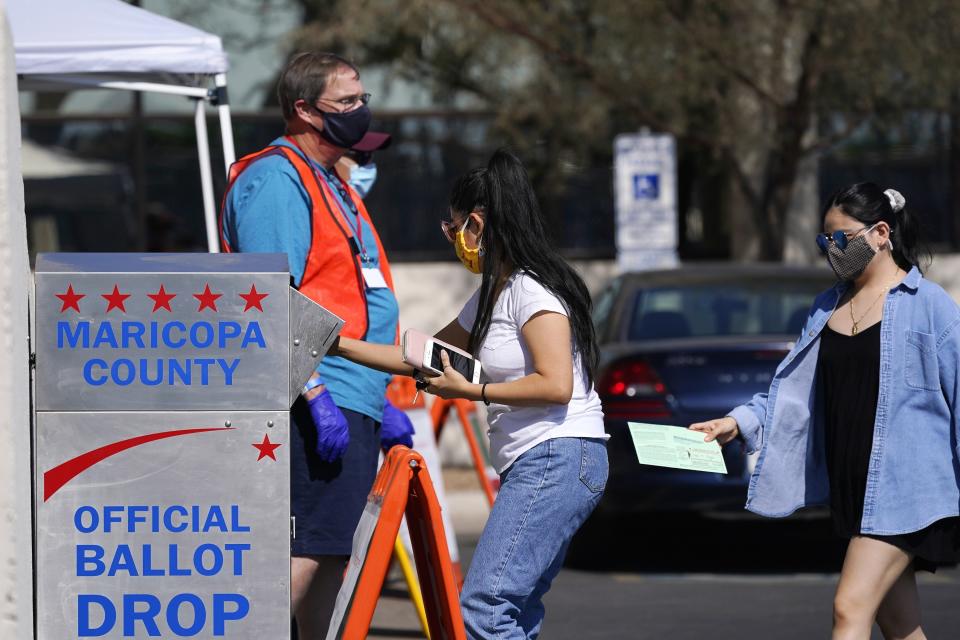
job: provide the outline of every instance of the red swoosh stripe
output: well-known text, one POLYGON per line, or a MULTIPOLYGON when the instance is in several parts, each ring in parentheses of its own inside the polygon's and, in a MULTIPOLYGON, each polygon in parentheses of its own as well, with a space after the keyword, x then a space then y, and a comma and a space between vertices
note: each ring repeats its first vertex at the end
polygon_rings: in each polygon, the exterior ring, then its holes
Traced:
POLYGON ((44 502, 61 488, 80 473, 109 457, 134 447, 151 442, 178 436, 205 432, 231 430, 233 427, 220 427, 216 428, 200 428, 176 430, 138 436, 106 445, 82 454, 59 465, 49 470, 44 473, 44 502))

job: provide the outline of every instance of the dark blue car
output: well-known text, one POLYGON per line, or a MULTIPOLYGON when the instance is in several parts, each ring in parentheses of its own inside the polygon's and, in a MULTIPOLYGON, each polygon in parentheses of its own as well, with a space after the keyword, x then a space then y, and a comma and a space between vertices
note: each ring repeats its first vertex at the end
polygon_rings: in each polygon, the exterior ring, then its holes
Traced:
POLYGON ((692 423, 720 417, 755 394, 767 390, 776 366, 794 345, 815 295, 830 286, 834 278, 827 270, 772 265, 699 265, 664 271, 625 274, 615 279, 596 299, 595 317, 602 358, 595 385, 603 403, 609 440, 610 477, 602 507, 602 512, 653 511, 692 511, 708 515, 743 510, 747 484, 756 456, 746 456, 738 442, 724 448, 728 475, 684 471, 639 465, 627 427, 629 421, 687 426, 692 423))

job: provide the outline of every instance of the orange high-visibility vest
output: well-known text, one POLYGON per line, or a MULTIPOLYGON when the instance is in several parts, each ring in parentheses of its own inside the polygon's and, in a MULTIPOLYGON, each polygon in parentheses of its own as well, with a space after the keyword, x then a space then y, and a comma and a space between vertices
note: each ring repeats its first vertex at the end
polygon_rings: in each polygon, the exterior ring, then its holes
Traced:
MULTIPOLYGON (((280 145, 272 145, 258 152, 243 157, 230 167, 219 224, 221 247, 226 254, 232 252, 224 227, 224 212, 229 192, 241 173, 254 162, 264 157, 281 155, 296 169, 302 184, 310 199, 312 239, 299 291, 345 321, 340 335, 351 338, 365 339, 369 324, 369 314, 365 284, 362 272, 361 248, 350 225, 341 212, 332 191, 305 159, 292 148, 280 145)), ((348 187, 348 192, 360 215, 372 231, 379 253, 379 269, 392 292, 394 287, 388 260, 376 230, 362 201, 353 189, 348 187)))

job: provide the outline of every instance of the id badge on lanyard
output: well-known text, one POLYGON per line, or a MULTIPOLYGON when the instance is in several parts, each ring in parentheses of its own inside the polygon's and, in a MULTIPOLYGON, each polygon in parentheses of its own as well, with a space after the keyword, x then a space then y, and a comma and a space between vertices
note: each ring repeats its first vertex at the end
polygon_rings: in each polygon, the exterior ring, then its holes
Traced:
POLYGON ((367 289, 387 288, 388 285, 382 273, 378 267, 372 266, 362 267, 362 273, 365 283, 367 289))

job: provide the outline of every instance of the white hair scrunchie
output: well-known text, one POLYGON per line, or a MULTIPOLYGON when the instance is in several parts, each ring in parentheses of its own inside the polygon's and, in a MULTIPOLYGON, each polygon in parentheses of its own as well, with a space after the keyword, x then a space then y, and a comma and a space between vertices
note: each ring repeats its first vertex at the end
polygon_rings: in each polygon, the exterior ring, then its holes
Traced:
POLYGON ((904 207, 906 202, 904 197, 901 193, 894 189, 888 189, 883 192, 888 198, 892 209, 894 213, 900 212, 904 207))

